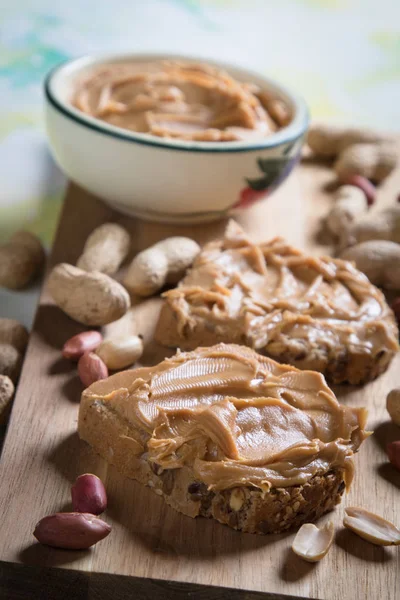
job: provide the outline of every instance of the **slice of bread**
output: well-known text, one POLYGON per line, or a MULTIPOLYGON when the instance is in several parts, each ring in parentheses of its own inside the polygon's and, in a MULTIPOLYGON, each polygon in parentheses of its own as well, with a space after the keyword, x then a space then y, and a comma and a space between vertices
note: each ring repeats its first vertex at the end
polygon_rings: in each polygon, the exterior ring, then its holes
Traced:
POLYGON ((186 515, 211 517, 238 530, 254 533, 276 533, 316 519, 339 503, 342 493, 351 480, 353 471, 353 454, 365 438, 366 410, 341 406, 319 373, 302 371, 278 363, 242 346, 220 344, 210 348, 201 348, 189 353, 180 353, 154 367, 122 372, 94 384, 82 393, 78 429, 80 437, 123 474, 148 486, 171 506, 186 515))
POLYGON ((321 372, 333 383, 361 384, 373 379, 386 370, 398 348, 398 331, 395 319, 382 293, 359 271, 349 262, 329 257, 312 257, 291 246, 280 237, 263 244, 254 244, 235 222, 230 221, 223 239, 207 244, 199 254, 188 274, 175 289, 166 292, 155 335, 157 341, 163 345, 188 350, 221 342, 244 344, 280 362, 321 372))

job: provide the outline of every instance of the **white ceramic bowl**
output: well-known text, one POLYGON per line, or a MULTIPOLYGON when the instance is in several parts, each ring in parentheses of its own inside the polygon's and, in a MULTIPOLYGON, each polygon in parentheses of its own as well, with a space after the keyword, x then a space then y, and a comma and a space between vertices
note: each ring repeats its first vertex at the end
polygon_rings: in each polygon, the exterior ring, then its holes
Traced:
POLYGON ((147 134, 131 132, 86 115, 70 104, 76 81, 95 65, 124 61, 148 61, 164 59, 177 59, 199 63, 201 58, 152 54, 129 54, 86 57, 70 61, 57 67, 46 77, 45 86, 47 132, 55 158, 70 179, 122 212, 150 220, 169 222, 200 222, 219 218, 233 208, 244 207, 266 196, 284 180, 298 159, 308 124, 308 110, 303 100, 271 80, 253 72, 214 61, 215 66, 223 68, 240 81, 254 82, 264 89, 270 90, 288 104, 293 114, 291 124, 272 135, 257 141, 214 142, 183 141, 160 138, 147 134))

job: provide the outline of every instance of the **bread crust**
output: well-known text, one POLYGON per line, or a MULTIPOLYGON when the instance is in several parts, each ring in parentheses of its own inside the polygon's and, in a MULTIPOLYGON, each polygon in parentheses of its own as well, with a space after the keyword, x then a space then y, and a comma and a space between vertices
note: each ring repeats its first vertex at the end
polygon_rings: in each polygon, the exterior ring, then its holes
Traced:
MULTIPOLYGON (((303 340, 301 349, 299 349, 295 342, 287 336, 282 336, 281 340, 268 343, 265 347, 256 349, 259 353, 267 356, 283 364, 289 364, 301 370, 309 370, 321 372, 332 383, 337 384, 348 383, 354 385, 362 384, 373 380, 386 371, 396 352, 387 348, 383 349, 375 355, 368 352, 358 352, 344 348, 333 348, 330 353, 303 340)), ((176 320, 176 314, 169 303, 165 302, 162 307, 154 338, 161 344, 173 348, 179 348, 183 351, 192 350, 193 346, 191 335, 186 339, 179 335, 176 320)), ((243 344, 246 340, 240 338, 227 340, 225 334, 220 336, 215 330, 196 328, 196 346, 212 346, 221 342, 243 344)), ((392 326, 397 331, 393 317, 392 326)))

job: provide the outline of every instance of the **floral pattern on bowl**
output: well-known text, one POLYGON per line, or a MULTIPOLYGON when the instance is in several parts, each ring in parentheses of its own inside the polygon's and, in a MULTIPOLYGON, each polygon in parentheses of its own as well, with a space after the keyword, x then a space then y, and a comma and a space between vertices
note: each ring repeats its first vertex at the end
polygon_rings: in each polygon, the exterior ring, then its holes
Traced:
POLYGON ((268 197, 290 173, 300 159, 301 145, 302 138, 298 144, 299 139, 288 144, 284 149, 281 157, 271 158, 257 158, 257 162, 258 168, 261 172, 260 176, 255 178, 246 178, 247 186, 241 189, 239 200, 231 207, 234 209, 241 209, 250 207, 255 203, 268 197), (298 143, 297 149, 293 155, 288 156, 298 143))

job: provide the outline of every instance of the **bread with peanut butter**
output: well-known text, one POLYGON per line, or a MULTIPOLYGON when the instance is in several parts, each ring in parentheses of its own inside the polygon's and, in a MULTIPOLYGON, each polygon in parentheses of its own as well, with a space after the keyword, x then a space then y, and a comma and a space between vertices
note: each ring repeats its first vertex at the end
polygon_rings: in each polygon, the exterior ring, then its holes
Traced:
POLYGON ((123 474, 149 486, 171 506, 185 515, 211 517, 236 529, 258 534, 275 533, 314 520, 335 506, 353 477, 353 455, 368 434, 365 430, 366 409, 341 406, 320 373, 300 370, 260 355, 245 346, 220 344, 215 346, 177 354, 155 366, 121 372, 93 384, 82 393, 78 429, 80 437, 123 474))
POLYGON ((280 237, 265 243, 255 245, 235 222, 231 221, 228 225, 223 239, 208 243, 197 257, 192 268, 176 288, 166 292, 155 336, 161 344, 186 350, 220 342, 244 344, 280 362, 291 364, 299 368, 320 371, 332 382, 358 384, 372 380, 385 370, 398 349, 398 331, 394 316, 383 295, 367 278, 349 262, 329 257, 313 257, 291 246, 280 237))

